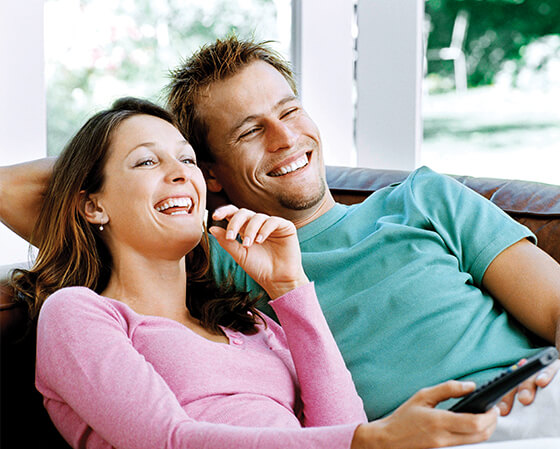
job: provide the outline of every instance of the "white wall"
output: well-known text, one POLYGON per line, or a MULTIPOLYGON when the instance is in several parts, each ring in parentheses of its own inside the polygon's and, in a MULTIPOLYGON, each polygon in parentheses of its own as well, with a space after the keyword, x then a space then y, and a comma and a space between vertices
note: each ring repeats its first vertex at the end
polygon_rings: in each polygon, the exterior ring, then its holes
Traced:
POLYGON ((354 0, 293 0, 292 41, 295 46, 292 58, 295 67, 302 104, 318 126, 322 137, 324 155, 326 163, 333 165, 354 166, 356 162, 353 134, 354 130, 353 74, 354 44, 352 33, 354 18, 354 0))
POLYGON ((294 15, 294 63, 299 76, 300 91, 304 106, 321 129, 326 164, 409 170, 417 167, 422 138, 421 101, 424 0, 357 0, 357 53, 354 47, 355 22, 354 15, 354 0, 293 0, 294 15), (355 85, 354 80, 354 62, 357 58, 355 85))
POLYGON ((421 104, 422 82, 424 0, 359 0, 358 6, 357 116, 356 121, 356 143, 358 150, 357 166, 385 169, 411 170, 417 167, 422 137, 421 104))
MULTIPOLYGON (((43 0, 27 0, 25 1, 0 1, 0 57, 1 65, 0 74, 0 165, 9 165, 28 160, 46 156, 46 108, 44 78, 43 33, 43 0)), ((27 260, 28 244, 0 223, 0 265, 27 260)))

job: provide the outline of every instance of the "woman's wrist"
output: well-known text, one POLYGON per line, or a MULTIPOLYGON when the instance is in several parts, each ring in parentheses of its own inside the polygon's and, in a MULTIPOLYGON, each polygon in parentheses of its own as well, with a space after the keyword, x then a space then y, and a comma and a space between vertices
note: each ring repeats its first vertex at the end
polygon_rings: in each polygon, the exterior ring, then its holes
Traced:
POLYGON ((272 283, 266 287, 263 286, 269 297, 272 300, 276 299, 293 290, 297 288, 307 284, 311 281, 304 275, 297 278, 286 281, 277 281, 272 283))
POLYGON ((378 449, 390 448, 391 444, 385 444, 388 442, 384 437, 384 430, 383 420, 379 421, 374 421, 359 425, 355 430, 351 445, 351 449, 367 449, 371 448, 378 449))

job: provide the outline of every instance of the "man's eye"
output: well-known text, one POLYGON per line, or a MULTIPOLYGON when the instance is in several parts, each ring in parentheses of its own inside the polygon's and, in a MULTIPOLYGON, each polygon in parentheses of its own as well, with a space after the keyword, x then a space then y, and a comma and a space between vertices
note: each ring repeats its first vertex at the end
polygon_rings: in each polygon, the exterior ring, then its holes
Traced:
POLYGON ((260 128, 253 128, 243 133, 240 137, 240 138, 244 138, 249 137, 255 134, 259 131, 260 128))
POLYGON ((282 118, 288 117, 290 115, 298 110, 298 108, 294 108, 292 109, 291 109, 285 112, 281 117, 282 118))

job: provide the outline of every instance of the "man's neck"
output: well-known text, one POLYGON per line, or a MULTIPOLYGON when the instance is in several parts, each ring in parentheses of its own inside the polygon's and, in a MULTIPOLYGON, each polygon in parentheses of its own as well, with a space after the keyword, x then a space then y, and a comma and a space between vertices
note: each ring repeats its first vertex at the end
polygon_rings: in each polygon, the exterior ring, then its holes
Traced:
POLYGON ((319 203, 313 207, 300 212, 302 213, 297 215, 290 219, 298 229, 312 222, 333 208, 336 203, 331 193, 327 189, 327 191, 319 203))

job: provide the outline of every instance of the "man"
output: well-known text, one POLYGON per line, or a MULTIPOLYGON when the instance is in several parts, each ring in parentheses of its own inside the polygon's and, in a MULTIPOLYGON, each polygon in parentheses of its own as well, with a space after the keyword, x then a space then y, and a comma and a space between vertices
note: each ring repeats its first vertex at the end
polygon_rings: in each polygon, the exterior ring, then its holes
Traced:
MULTIPOLYGON (((223 190, 234 204, 266 214, 281 215, 293 221, 298 228, 306 273, 315 282, 323 309, 358 388, 370 420, 387 414, 419 389, 451 378, 483 380, 534 351, 537 344, 525 336, 511 316, 537 335, 560 346, 560 266, 526 239, 532 239, 531 233, 471 191, 426 169, 418 170, 399 186, 389 187, 371 196, 364 204, 350 208, 336 204, 326 187, 319 132, 299 102, 288 65, 265 46, 231 38, 202 49, 173 74, 168 100, 208 176, 208 190, 215 192, 223 190)), ((27 237, 30 218, 15 225, 16 219, 37 205, 26 196, 16 195, 0 204, 0 216, 27 237)), ((214 246, 214 264, 218 277, 232 273, 238 286, 251 289, 257 286, 214 246)), ((555 369, 548 371, 549 378, 526 383, 519 398, 526 404, 532 401, 537 385, 546 386, 555 369)), ((440 391, 437 396, 431 392, 423 394, 423 406, 434 406, 443 399, 440 391)), ((502 412, 507 413, 512 396, 502 412)))
MULTIPOLYGON (((560 348, 560 265, 530 242, 534 237, 493 205, 457 183, 422 168, 400 185, 377 192, 359 207, 346 208, 335 203, 326 186, 319 131, 300 104, 288 64, 265 46, 229 38, 202 49, 174 71, 167 101, 206 170, 209 191, 223 192, 237 206, 290 219, 298 226, 306 273, 315 281, 322 307, 364 401, 370 419, 385 415, 421 387, 452 378, 486 380, 502 368, 534 352, 538 339, 527 338, 514 318, 533 333, 560 348)), ((231 263, 224 265, 227 256, 215 247, 216 271, 223 276, 233 272, 238 286, 254 289, 256 285, 231 263)), ((524 405, 533 401, 536 386, 548 384, 543 378, 524 383, 518 398, 524 405)), ((503 415, 509 412, 514 397, 510 395, 501 405, 503 415)), ((558 367, 547 372, 548 381, 558 367)))

